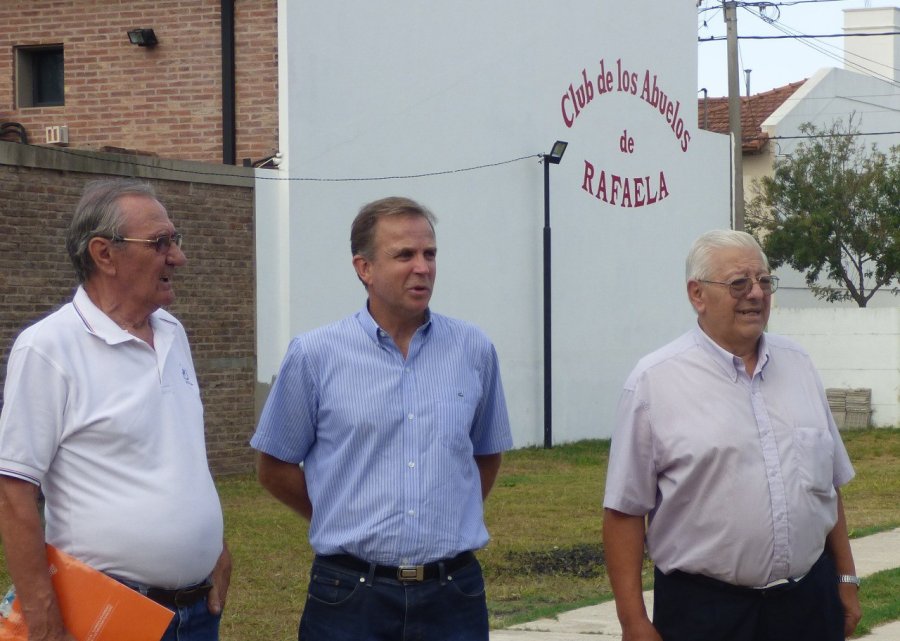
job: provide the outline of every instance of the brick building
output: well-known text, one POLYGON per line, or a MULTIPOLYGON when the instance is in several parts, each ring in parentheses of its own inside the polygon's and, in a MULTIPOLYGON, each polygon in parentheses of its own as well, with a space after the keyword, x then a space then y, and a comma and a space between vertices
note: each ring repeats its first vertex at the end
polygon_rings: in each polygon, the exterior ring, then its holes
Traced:
POLYGON ((95 150, 126 149, 167 158, 231 164, 268 157, 278 149, 277 0, 4 0, 0 5, 0 122, 17 123, 18 127, 6 127, 6 140, 20 139, 22 130, 31 144, 45 144, 48 127, 67 127, 51 130, 51 136, 67 136, 70 147, 95 150), (157 43, 149 47, 132 44, 128 31, 152 29, 157 43))

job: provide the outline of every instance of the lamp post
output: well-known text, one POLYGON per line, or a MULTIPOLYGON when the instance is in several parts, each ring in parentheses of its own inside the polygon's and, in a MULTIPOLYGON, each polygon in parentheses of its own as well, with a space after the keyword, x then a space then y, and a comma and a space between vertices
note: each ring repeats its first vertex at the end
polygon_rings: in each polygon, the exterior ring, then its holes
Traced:
POLYGON ((552 448, 552 367, 551 358, 552 354, 551 343, 551 244, 550 209, 549 182, 549 164, 559 164, 565 152, 568 143, 563 141, 556 141, 553 145, 550 153, 542 155, 544 167, 544 216, 543 239, 543 271, 544 353, 544 446, 546 450, 552 448))

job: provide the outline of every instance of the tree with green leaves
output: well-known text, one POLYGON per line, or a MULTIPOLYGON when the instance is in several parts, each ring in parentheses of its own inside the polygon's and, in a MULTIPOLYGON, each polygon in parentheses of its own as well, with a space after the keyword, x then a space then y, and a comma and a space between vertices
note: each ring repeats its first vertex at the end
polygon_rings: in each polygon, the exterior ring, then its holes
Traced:
POLYGON ((879 289, 900 293, 897 281, 900 276, 900 147, 893 147, 887 154, 858 142, 859 133, 851 118, 846 128, 839 120, 826 130, 807 123, 799 128, 808 138, 788 156, 775 162, 773 175, 755 181, 756 194, 747 207, 747 228, 761 243, 773 267, 786 264, 804 273, 806 281, 814 295, 829 302, 852 300, 863 308, 879 289))

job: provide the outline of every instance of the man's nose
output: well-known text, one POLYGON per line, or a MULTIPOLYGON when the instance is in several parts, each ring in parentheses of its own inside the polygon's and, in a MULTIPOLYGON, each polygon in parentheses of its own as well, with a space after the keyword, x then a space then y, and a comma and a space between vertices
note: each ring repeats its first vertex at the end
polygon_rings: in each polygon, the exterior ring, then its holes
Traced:
POLYGON ((755 299, 764 297, 765 293, 762 289, 762 287, 758 279, 751 279, 752 285, 750 291, 746 295, 746 297, 755 299))
POLYGON ((166 256, 167 263, 174 266, 181 266, 187 263, 187 259, 183 249, 172 242, 166 256))

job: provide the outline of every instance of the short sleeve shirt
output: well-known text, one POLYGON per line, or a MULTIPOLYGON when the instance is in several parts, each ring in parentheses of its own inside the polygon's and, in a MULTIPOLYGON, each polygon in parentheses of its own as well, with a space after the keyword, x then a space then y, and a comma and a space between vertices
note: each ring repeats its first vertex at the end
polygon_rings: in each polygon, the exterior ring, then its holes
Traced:
POLYGON ((181 587, 202 581, 211 571, 222 549, 223 523, 220 502, 207 465, 202 405, 187 338, 179 321, 161 309, 151 315, 155 349, 122 330, 93 304, 81 287, 72 302, 21 333, 12 350, 9 361, 0 426, 0 473, 40 484, 45 495, 46 541, 97 569, 127 579, 163 588, 181 587))
POLYGON ((737 585, 757 587, 774 580, 804 575, 823 552, 825 538, 836 522, 837 488, 852 479, 853 470, 828 406, 823 387, 807 353, 800 346, 783 337, 766 334, 760 340, 758 364, 753 377, 747 376, 743 361, 717 346, 699 327, 641 360, 626 382, 618 407, 604 502, 605 507, 633 515, 649 514, 647 541, 650 556, 664 573, 676 570, 709 576, 737 585))
POLYGON ((318 554, 351 554, 368 561, 392 565, 428 562, 485 546, 489 538, 483 519, 480 478, 474 455, 501 453, 513 445, 496 352, 487 337, 472 325, 433 313, 412 339, 406 358, 365 309, 341 321, 298 337, 291 343, 251 443, 254 448, 287 462, 303 463, 313 512, 309 535, 312 547, 318 554))

